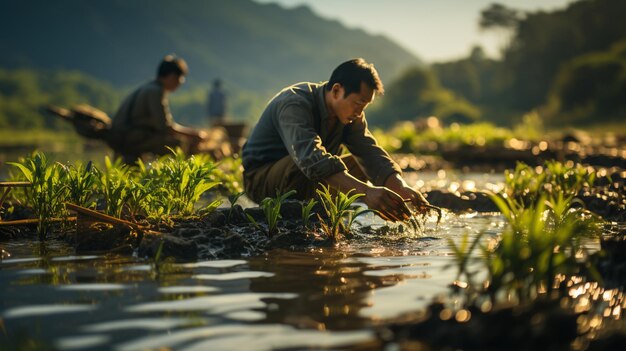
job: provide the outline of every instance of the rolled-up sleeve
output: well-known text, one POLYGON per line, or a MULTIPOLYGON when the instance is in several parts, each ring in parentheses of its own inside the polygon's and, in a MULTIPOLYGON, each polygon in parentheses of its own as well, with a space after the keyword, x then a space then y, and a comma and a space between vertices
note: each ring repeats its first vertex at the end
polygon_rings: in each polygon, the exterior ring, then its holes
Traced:
POLYGON ((277 129, 284 144, 295 163, 305 175, 305 176, 313 181, 321 180, 339 172, 345 171, 347 169, 345 165, 338 156, 330 154, 322 144, 321 138, 314 126, 314 117, 310 107, 303 103, 291 102, 282 107, 278 112, 278 117, 275 121, 277 129))
POLYGON ((345 145, 352 154, 363 167, 365 172, 369 179, 376 185, 383 185, 388 177, 394 173, 403 174, 399 166, 382 147, 378 145, 372 134, 368 128, 366 118, 355 121, 347 127, 349 130, 345 137, 345 145))

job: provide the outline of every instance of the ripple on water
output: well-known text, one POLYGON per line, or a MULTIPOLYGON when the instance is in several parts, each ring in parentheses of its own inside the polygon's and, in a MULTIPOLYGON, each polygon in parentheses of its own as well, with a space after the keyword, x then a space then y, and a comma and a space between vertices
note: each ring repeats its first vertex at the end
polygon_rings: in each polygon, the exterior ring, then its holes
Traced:
POLYGON ((196 322, 196 320, 192 320, 185 318, 171 318, 164 317, 156 319, 157 318, 134 319, 118 320, 93 324, 82 327, 82 330, 86 332, 96 333, 122 331, 131 329, 140 330, 152 330, 156 331, 161 330, 166 330, 191 324, 196 322))
POLYGON ((5 310, 2 314, 2 318, 18 318, 40 316, 44 316, 67 313, 85 312, 94 310, 98 307, 94 305, 56 305, 50 304, 48 305, 36 305, 16 307, 5 310))
POLYGON ((219 274, 201 274, 192 276, 193 279, 204 280, 229 281, 231 280, 248 279, 255 278, 272 277, 276 274, 268 272, 252 271, 242 271, 240 272, 235 272, 219 274))
POLYGON ((328 348, 365 342, 373 340, 373 334, 368 331, 340 332, 331 332, 311 330, 299 330, 289 326, 272 324, 268 325, 224 325, 173 331, 166 335, 145 337, 118 345, 115 349, 119 351, 123 351, 168 348, 187 351, 203 350, 227 350, 250 349, 254 344, 253 349, 257 351, 291 348, 320 347, 328 348))
POLYGON ((140 304, 124 308, 129 312, 174 312, 172 311, 185 312, 194 311, 212 313, 224 313, 262 308, 267 304, 261 300, 269 298, 284 299, 291 299, 297 297, 297 294, 289 293, 236 293, 232 294, 194 297, 182 300, 154 302, 140 304))
POLYGON ((241 260, 218 260, 216 261, 206 261, 191 263, 182 264, 181 266, 185 268, 229 268, 241 265, 247 264, 247 261, 241 260))
POLYGON ((28 263, 37 262, 42 260, 42 258, 38 257, 33 257, 31 258, 20 258, 8 259, 4 259, 0 261, 0 265, 8 265, 15 264, 28 263))
POLYGON ((72 291, 115 291, 124 290, 129 288, 127 285, 117 284, 93 283, 95 284, 79 284, 63 285, 57 286, 57 290, 72 291))
POLYGON ((221 290, 215 287, 205 286, 168 286, 166 287, 159 287, 157 292, 164 294, 176 294, 197 293, 203 293, 216 292, 221 290))
POLYGON ((57 339, 54 343, 55 347, 61 350, 83 350, 87 348, 90 348, 103 345, 110 341, 110 337, 102 335, 90 335, 86 336, 76 336, 64 337, 57 339))

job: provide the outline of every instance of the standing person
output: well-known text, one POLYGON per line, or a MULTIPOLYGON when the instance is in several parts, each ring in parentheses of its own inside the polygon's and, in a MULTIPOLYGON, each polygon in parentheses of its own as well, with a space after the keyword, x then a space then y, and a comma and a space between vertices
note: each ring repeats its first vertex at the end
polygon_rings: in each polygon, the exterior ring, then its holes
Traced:
POLYGON ((408 186, 401 176, 401 169, 377 143, 367 126, 364 111, 373 100, 376 92, 383 94, 383 85, 374 66, 359 58, 344 62, 333 71, 329 81, 321 84, 306 82, 287 87, 274 96, 267 106, 243 148, 242 159, 244 170, 244 184, 246 192, 253 201, 260 202, 264 197, 275 197, 277 192, 284 193, 295 188, 297 198, 304 199, 315 197, 318 183, 324 183, 335 189, 345 192, 352 190, 365 195, 363 199, 369 208, 376 209, 385 220, 407 220, 411 213, 404 200, 419 206, 428 203, 422 194, 408 186), (340 156, 340 145, 346 146, 351 155, 340 156))
POLYGON ((167 147, 181 147, 186 153, 192 153, 196 151, 199 145, 207 139, 206 132, 183 126, 175 122, 169 108, 168 95, 184 83, 185 77, 188 73, 188 66, 183 59, 168 55, 163 58, 158 67, 156 79, 141 86, 124 100, 113 119, 112 132, 117 134, 119 141, 118 153, 120 153, 125 163, 132 163, 146 153, 161 155, 168 153, 167 147))
POLYGON ((208 113, 209 121, 213 124, 220 124, 224 119, 226 111, 226 97, 224 92, 222 89, 222 83, 220 79, 215 79, 213 83, 213 87, 209 94, 208 99, 208 113))

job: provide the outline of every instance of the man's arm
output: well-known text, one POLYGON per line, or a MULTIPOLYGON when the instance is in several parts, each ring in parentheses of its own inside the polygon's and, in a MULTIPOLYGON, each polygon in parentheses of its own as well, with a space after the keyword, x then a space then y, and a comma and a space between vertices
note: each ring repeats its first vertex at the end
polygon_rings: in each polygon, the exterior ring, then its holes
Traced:
POLYGON ((390 189, 386 187, 374 186, 369 185, 359 180, 351 175, 346 171, 332 174, 324 180, 333 188, 343 192, 354 190, 358 193, 366 194, 363 199, 369 208, 376 210, 380 213, 381 217, 386 220, 399 221, 409 220, 411 212, 404 202, 403 197, 390 189))
POLYGON ((175 133, 194 138, 204 139, 207 135, 206 131, 199 130, 181 125, 175 122, 174 122, 171 127, 171 131, 175 133))

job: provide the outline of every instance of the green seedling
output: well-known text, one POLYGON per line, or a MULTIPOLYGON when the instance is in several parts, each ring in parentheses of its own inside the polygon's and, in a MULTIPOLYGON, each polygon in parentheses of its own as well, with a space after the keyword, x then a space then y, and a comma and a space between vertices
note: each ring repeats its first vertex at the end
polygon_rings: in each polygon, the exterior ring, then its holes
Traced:
POLYGON ((569 197, 573 197, 577 195, 584 186, 592 185, 595 179, 595 173, 590 171, 585 167, 579 164, 573 165, 564 164, 556 161, 547 161, 543 166, 533 167, 519 161, 514 171, 505 171, 505 184, 507 196, 514 198, 526 204, 533 204, 537 202, 542 195, 554 196, 556 194, 561 193, 569 197))
POLYGON ((244 195, 246 193, 242 191, 235 194, 232 194, 228 196, 229 204, 230 202, 230 207, 228 215, 228 220, 229 222, 232 218, 232 217, 236 203, 240 197, 244 195))
POLYGON ((318 214, 322 231, 326 234, 329 239, 336 242, 343 236, 349 234, 351 226, 354 220, 359 216, 369 212, 375 212, 372 210, 359 207, 354 208, 352 205, 356 200, 365 194, 357 194, 351 195, 352 189, 346 193, 338 192, 335 196, 331 192, 330 187, 322 184, 320 189, 316 190, 321 203, 324 209, 327 219, 323 218, 318 214))
MULTIPOLYGON (((267 198, 263 199, 260 205, 265 215, 267 221, 268 229, 268 236, 271 237, 277 233, 278 227, 278 221, 281 217, 280 210, 283 202, 290 196, 291 196, 297 192, 295 190, 291 190, 284 194, 279 194, 274 198, 267 198)), ((252 217, 248 215, 249 219, 252 217)))
POLYGON ((99 171, 90 160, 85 166, 78 162, 76 165, 61 165, 64 172, 68 189, 68 201, 79 206, 90 208, 95 205, 93 198, 98 180, 99 175, 99 171))
MULTIPOLYGON (((167 158, 161 160, 165 185, 168 195, 168 201, 175 205, 171 209, 182 216, 188 216, 193 214, 195 205, 203 194, 220 183, 215 181, 210 181, 211 175, 216 166, 206 158, 193 156, 186 158, 183 152, 180 149, 172 150, 173 155, 167 158)), ((213 202, 203 208, 204 211, 216 208, 222 201, 218 202, 213 202)))
POLYGON ((467 239, 458 246, 451 244, 456 258, 459 276, 464 275, 475 291, 483 291, 495 303, 499 296, 507 296, 523 303, 536 298, 542 294, 551 295, 559 281, 558 277, 570 278, 585 273, 597 280, 601 279, 589 258, 590 254, 582 243, 582 239, 599 233, 598 221, 579 207, 571 207, 575 203, 572 198, 561 195, 555 197, 541 196, 536 203, 530 206, 524 206, 519 200, 492 194, 491 198, 498 207, 509 224, 497 241, 492 240, 485 243, 480 235, 475 238, 471 245, 467 244, 467 239), (488 285, 481 282, 472 282, 473 274, 466 270, 469 257, 477 247, 480 251, 479 263, 488 274, 488 285))
POLYGON ((38 219, 38 224, 37 229, 39 240, 43 242, 50 230, 51 226, 50 218, 65 216, 67 214, 63 205, 66 202, 68 194, 68 187, 64 184, 61 164, 55 163, 50 165, 45 155, 39 152, 35 152, 32 156, 19 162, 9 162, 8 164, 18 168, 21 173, 22 179, 29 182, 33 185, 27 192, 26 198, 28 202, 32 207, 38 219))
POLYGON ((227 194, 235 194, 243 192, 243 167, 241 158, 230 158, 230 157, 222 160, 218 163, 212 175, 211 180, 216 181, 221 183, 221 187, 225 190, 227 194))
POLYGON ((100 190, 104 198, 105 204, 105 213, 116 218, 121 218, 124 207, 129 197, 130 181, 131 170, 128 166, 117 161, 113 163, 107 155, 105 158, 105 171, 101 173, 99 180, 100 190))
POLYGON ((314 199, 310 199, 307 203, 303 203, 301 209, 302 218, 302 222, 303 228, 308 228, 309 223, 310 219, 313 214, 311 213, 313 208, 317 203, 318 202, 314 199))

